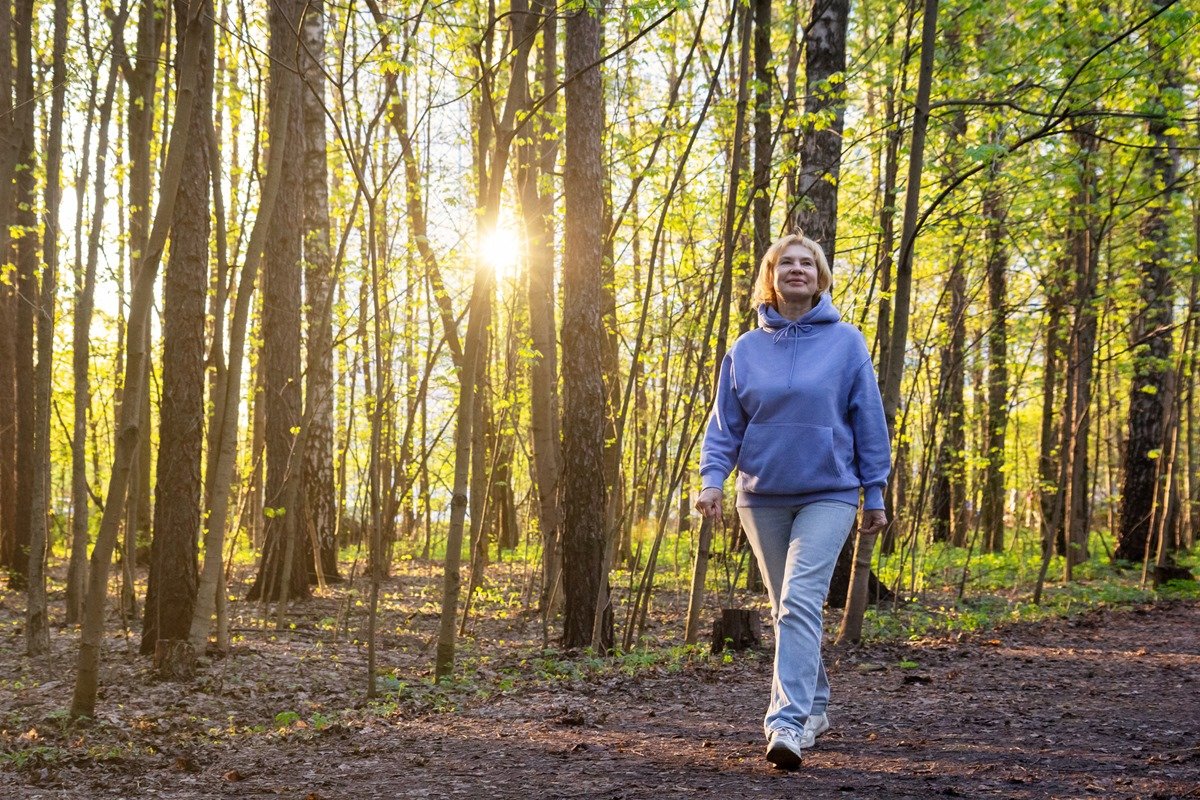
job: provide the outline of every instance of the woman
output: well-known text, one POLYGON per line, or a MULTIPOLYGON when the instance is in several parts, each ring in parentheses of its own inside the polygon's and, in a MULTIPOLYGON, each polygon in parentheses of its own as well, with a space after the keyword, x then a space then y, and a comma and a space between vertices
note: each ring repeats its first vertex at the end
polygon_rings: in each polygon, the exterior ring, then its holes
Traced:
POLYGON ((800 233, 781 237, 765 252, 754 292, 761 327, 739 337, 722 362, 714 408, 705 433, 700 466, 703 487, 696 504, 702 515, 715 517, 721 514, 724 481, 735 467, 739 470, 737 510, 767 585, 777 639, 771 697, 763 725, 768 740, 767 759, 781 769, 798 769, 802 754, 828 726, 829 687, 821 657, 823 606, 836 560, 853 525, 862 491, 864 534, 886 527, 883 494, 890 468, 889 438, 873 367, 861 331, 840 319, 828 293, 833 278, 821 247, 800 233))

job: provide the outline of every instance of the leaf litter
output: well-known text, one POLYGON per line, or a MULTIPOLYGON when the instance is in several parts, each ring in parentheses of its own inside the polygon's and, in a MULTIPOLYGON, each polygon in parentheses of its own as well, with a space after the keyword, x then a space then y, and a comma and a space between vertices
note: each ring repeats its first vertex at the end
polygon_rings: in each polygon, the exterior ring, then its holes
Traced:
MULTIPOLYGON (((436 615, 425 613, 434 582, 431 568, 416 592, 412 573, 389 579, 380 622, 380 698, 368 703, 364 697, 366 651, 344 587, 293 607, 291 631, 262 624, 258 605, 232 602, 236 639, 229 653, 207 661, 190 684, 160 682, 114 616, 106 642, 97 719, 78 724, 67 717, 78 631, 57 629, 49 656, 31 660, 23 655, 23 598, 0 592, 0 722, 0 798, 211 798, 224 797, 363 798, 422 797, 565 798, 782 797, 1061 797, 1200 798, 1200 602, 1175 602, 1128 609, 1101 608, 1067 619, 1020 623, 984 633, 825 648, 833 690, 832 726, 796 773, 777 772, 764 761, 761 722, 770 680, 771 647, 721 657, 675 646, 684 597, 665 592, 656 599, 648 649, 612 660, 542 648, 540 619, 507 604, 501 614, 481 608, 462 644, 455 681, 435 685, 430 676, 436 615)), ((520 592, 521 575, 513 571, 512 591, 520 592)))

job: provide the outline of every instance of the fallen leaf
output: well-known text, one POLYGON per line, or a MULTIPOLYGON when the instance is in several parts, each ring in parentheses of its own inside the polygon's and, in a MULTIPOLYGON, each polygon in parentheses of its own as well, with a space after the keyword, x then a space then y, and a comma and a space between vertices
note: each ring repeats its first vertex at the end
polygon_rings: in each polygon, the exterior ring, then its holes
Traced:
POLYGON ((173 769, 177 771, 190 772, 198 772, 199 768, 195 761, 190 756, 181 756, 175 758, 173 764, 173 769))

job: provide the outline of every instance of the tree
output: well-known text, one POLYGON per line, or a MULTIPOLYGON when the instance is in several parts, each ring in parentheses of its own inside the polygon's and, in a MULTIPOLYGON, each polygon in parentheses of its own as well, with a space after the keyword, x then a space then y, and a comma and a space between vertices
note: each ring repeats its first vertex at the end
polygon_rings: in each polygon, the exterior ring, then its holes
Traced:
POLYGON ((1065 540, 1059 550, 1065 557, 1064 567, 1066 580, 1071 580, 1073 566, 1087 559, 1090 530, 1090 493, 1088 444, 1091 430, 1094 362, 1097 333, 1097 288, 1099 277, 1100 242, 1104 233, 1097 206, 1097 143, 1095 122, 1085 122, 1076 128, 1074 136, 1079 148, 1077 160, 1077 191, 1069 222, 1068 243, 1075 278, 1070 299, 1072 318, 1067 354, 1065 400, 1061 448, 1064 468, 1060 485, 1065 493, 1065 540))
MULTIPOLYGON (((888 351, 882 355, 881 379, 883 403, 890 436, 895 442, 897 427, 896 420, 908 340, 908 332, 911 302, 913 252, 917 231, 925 140, 929 117, 929 106, 937 25, 938 0, 925 0, 921 39, 921 56, 910 151, 900 255, 896 268, 896 300, 888 351)), ((854 557, 845 611, 838 640, 858 641, 868 596, 871 558, 876 535, 854 535, 854 557)))
POLYGON ((39 655, 49 650, 50 644, 45 572, 44 568, 49 539, 51 462, 50 421, 52 392, 54 329, 55 323, 59 256, 58 223, 61 189, 63 119, 66 87, 66 57, 68 21, 67 0, 55 0, 52 54, 52 97, 46 159, 45 210, 42 277, 38 293, 37 318, 37 364, 35 388, 34 472, 28 571, 28 598, 26 620, 26 650, 29 655, 39 655))
MULTIPOLYGON (((87 474, 87 451, 88 419, 92 394, 90 377, 91 329, 103 217, 105 208, 110 125, 120 64, 113 59, 103 97, 100 102, 93 197, 93 212, 88 237, 86 258, 75 267, 75 303, 72 339, 72 357, 74 408, 72 436, 71 496, 72 500, 71 547, 65 595, 67 623, 76 623, 82 619, 87 579, 87 547, 90 536, 90 505, 92 501, 87 474)), ((84 197, 86 188, 86 164, 77 187, 77 196, 84 197)), ((128 16, 128 7, 116 19, 115 27, 122 29, 128 16)), ((91 140, 89 135, 85 135, 84 159, 91 140)), ((90 25, 84 14, 85 32, 90 25)))
POLYGON ((242 380, 252 301, 267 238, 281 192, 285 162, 290 154, 288 143, 291 126, 291 105, 300 103, 297 82, 273 84, 272 104, 276 112, 270 119, 268 163, 257 215, 251 232, 238 282, 238 290, 229 326, 229 363, 217 371, 222 376, 214 396, 211 445, 205 514, 204 557, 189 638, 195 653, 202 653, 210 631, 213 614, 224 594, 224 565, 222 559, 237 449, 238 410, 242 395, 242 380))
MULTIPOLYGON (((18 567, 16 549, 17 535, 17 452, 18 430, 16 375, 16 356, 17 286, 10 270, 6 266, 0 272, 0 567, 10 572, 18 567)), ((16 164, 16 126, 4 125, 0 127, 0 258, 5 264, 12 263, 12 241, 10 235, 14 209, 14 175, 16 164)), ((3 2, 0 6, 0 119, 12 119, 13 95, 11 4, 3 2)))
POLYGON ((834 264, 838 207, 838 191, 845 106, 844 74, 846 67, 846 38, 849 21, 849 0, 813 0, 811 20, 805 31, 805 83, 804 129, 800 145, 801 155, 796 197, 791 199, 794 223, 823 248, 829 264, 834 264))
POLYGON ((1006 228, 1006 209, 998 187, 996 170, 992 170, 984 190, 982 209, 987 229, 986 269, 990 318, 987 337, 988 345, 987 392, 988 396, 986 458, 981 508, 984 537, 983 548, 990 552, 1001 552, 1004 546, 1005 466, 1006 433, 1008 424, 1007 305, 1007 254, 1004 240, 1006 228))
POLYGON ((333 282, 326 142, 326 83, 322 65, 325 49, 325 10, 323 0, 306 3, 302 25, 304 48, 302 56, 304 89, 302 93, 305 136, 304 177, 304 226, 306 339, 305 402, 314 408, 305 456, 303 519, 318 550, 315 562, 326 582, 339 580, 338 547, 335 537, 338 511, 334 480, 333 373, 332 316, 325 312, 331 301, 333 282))
POLYGON ((530 366, 530 406, 533 453, 538 499, 538 520, 543 546, 543 584, 540 602, 544 614, 548 614, 557 593, 561 567, 559 485, 561 469, 561 436, 558 397, 558 357, 555 333, 555 263, 554 196, 550 183, 556 167, 558 140, 552 121, 557 105, 557 18, 546 2, 537 2, 535 9, 545 15, 539 68, 541 88, 547 98, 537 122, 535 135, 524 139, 517 148, 516 177, 527 245, 527 303, 532 348, 537 354, 530 366))
MULTIPOLYGON (((484 236, 494 231, 499 217, 501 195, 511 144, 528 119, 525 106, 528 57, 533 41, 532 19, 521 2, 512 16, 512 43, 508 93, 499 115, 491 94, 492 78, 489 60, 480 59, 487 77, 479 84, 479 126, 474 143, 474 163, 477 180, 475 237, 479 245, 468 312, 469 317, 459 376, 459 395, 454 442, 454 473, 449 528, 446 541, 441 609, 435 669, 438 678, 449 674, 453 667, 457 626, 457 610, 461 585, 460 564, 467 508, 484 490, 483 480, 475 480, 482 472, 471 464, 479 445, 476 435, 483 406, 476 400, 486 375, 486 343, 491 322, 495 274, 481 253, 484 236)), ((490 19, 484 34, 490 37, 495 21, 490 19)), ((479 53, 487 49, 484 41, 475 46, 479 53)), ((473 534, 481 521, 472 520, 473 534)), ((482 502, 474 514, 482 516, 482 502)))
MULTIPOLYGON (((281 187, 264 253, 263 283, 271 289, 262 295, 262 357, 265 373, 264 392, 258 401, 266 403, 266 482, 264 491, 265 543, 258 573, 247 599, 277 600, 308 597, 308 569, 305 563, 303 543, 286 539, 285 530, 305 531, 304 523, 288 526, 287 514, 298 518, 301 509, 285 505, 285 490, 290 471, 303 469, 303 454, 294 451, 301 417, 300 350, 301 308, 301 266, 303 231, 304 186, 305 140, 303 103, 287 105, 289 157, 284 159, 281 187), (287 589, 283 588, 283 575, 289 576, 287 589)), ((289 0, 271 5, 270 36, 272 100, 277 103, 285 90, 295 98, 301 93, 299 27, 305 4, 302 0, 289 0)))
POLYGON ((37 270, 39 251, 36 188, 35 94, 33 69, 34 0, 21 0, 14 4, 13 26, 16 55, 14 125, 16 154, 14 183, 15 189, 13 227, 19 232, 15 240, 15 257, 17 296, 16 307, 15 359, 17 440, 16 451, 16 523, 10 563, 11 583, 15 588, 24 588, 28 578, 30 538, 34 523, 34 482, 37 478, 34 444, 37 437, 36 422, 34 359, 34 309, 38 307, 37 286, 37 270))
POLYGON ((772 64, 771 39, 772 17, 770 0, 755 0, 753 4, 754 26, 754 70, 755 92, 753 148, 753 239, 754 243, 751 259, 751 265, 764 254, 772 238, 770 217, 771 207, 771 193, 770 188, 773 142, 771 111, 774 77, 772 64))
MULTIPOLYGON (((165 0, 141 0, 137 27, 136 53, 131 57, 126 51, 123 26, 113 25, 115 55, 121 63, 129 97, 126 116, 126 160, 128 164, 128 226, 132 281, 137 281, 137 270, 144 261, 149 236, 154 164, 152 156, 159 65, 165 61, 159 57, 166 40, 165 0)), ((122 559, 125 576, 122 605, 128 611, 133 611, 133 570, 138 542, 148 540, 151 523, 150 504, 152 450, 149 432, 151 423, 150 364, 148 359, 144 366, 146 372, 139 382, 143 395, 136 400, 142 414, 139 427, 145 434, 140 439, 134 467, 134 478, 122 503, 128 503, 122 559)), ((147 327, 142 348, 150 348, 150 331, 147 327)), ((128 387, 122 386, 122 402, 130 402, 128 387)))
MULTIPOLYGON (((750 66, 752 20, 750 9, 739 9, 739 65, 737 89, 737 102, 733 135, 730 142, 729 175, 721 242, 721 273, 720 286, 716 300, 718 309, 717 338, 713 361, 714 367, 713 394, 719 381, 720 367, 726 355, 729 329, 734 263, 734 252, 737 247, 736 227, 739 205, 739 190, 743 161, 743 139, 746 132, 750 66)), ((685 633, 685 640, 694 642, 704 590, 713 524, 702 524, 697 543, 685 633)))
POLYGON ((122 405, 118 436, 100 529, 91 559, 71 713, 74 717, 93 716, 99 680, 100 645, 103 636, 109 568, 124 510, 122 500, 126 497, 140 436, 141 413, 138 404, 147 355, 145 347, 154 285, 166 240, 182 175, 184 154, 189 146, 190 126, 198 80, 201 38, 198 20, 212 9, 207 0, 192 0, 180 24, 186 26, 184 52, 179 61, 180 86, 177 95, 175 121, 171 132, 154 223, 130 301, 129 327, 126 332, 127 361, 125 367, 126 402, 122 405))
MULTIPOLYGON (((604 474, 605 387, 602 369, 603 346, 601 261, 604 228, 602 148, 603 95, 599 63, 601 4, 589 4, 565 17, 566 125, 564 172, 564 230, 562 354, 564 387, 563 436, 563 496, 564 646, 571 648, 592 645, 597 598, 608 578, 603 569, 606 544, 604 474)), ((611 611, 603 612, 598 646, 607 650, 613 642, 611 611)))
MULTIPOLYGON (((931 509, 931 536, 934 541, 948 541, 957 546, 967 546, 965 511, 966 494, 964 373, 967 302, 965 264, 969 256, 964 241, 952 258, 943 295, 949 295, 949 302, 942 301, 944 338, 939 358, 939 376, 936 413, 943 430, 940 444, 933 465, 933 481, 931 509)), ((962 140, 967 134, 967 119, 965 110, 959 109, 950 124, 949 162, 946 169, 951 175, 961 169, 962 140)), ((956 54, 960 51, 960 33, 956 25, 946 30, 946 50, 956 54)))
MULTIPOLYGON (((1180 191, 1177 139, 1173 133, 1180 89, 1178 72, 1165 58, 1162 40, 1152 38, 1150 47, 1157 92, 1154 113, 1147 122, 1147 136, 1151 145, 1146 184, 1154 192, 1140 225, 1139 236, 1144 245, 1138 265, 1138 305, 1134 313, 1130 344, 1134 352, 1134 375, 1129 396, 1128 434, 1124 453, 1119 536, 1113 558, 1134 562, 1147 560, 1152 536, 1159 530, 1168 530, 1162 519, 1167 515, 1172 462, 1168 457, 1169 419, 1178 387, 1174 386, 1172 329, 1174 321, 1175 290, 1170 261, 1172 251, 1170 216, 1172 204, 1180 191)), ((1158 7, 1166 5, 1165 0, 1155 0, 1158 7)))
MULTIPOLYGON (((900 143, 902 138, 901 111, 905 79, 912 55, 911 32, 917 3, 909 2, 906 7, 904 43, 898 66, 885 68, 883 115, 881 125, 886 131, 881 145, 877 207, 878 237, 874 259, 874 281, 878 281, 879 295, 875 317, 875 349, 880 364, 891 346, 892 308, 892 286, 894 275, 895 243, 900 143)), ((836 604, 839 594, 843 597, 848 593, 852 558, 845 547, 839 555, 831 585, 831 603, 836 604)), ((887 527, 882 536, 882 548, 890 553, 895 549, 895 525, 887 527)), ((886 35, 889 49, 895 46, 897 19, 888 20, 886 35)))
MULTIPOLYGON (((210 177, 209 148, 195 145, 187 150, 171 227, 171 247, 164 280, 162 397, 151 557, 140 647, 142 654, 153 654, 158 640, 188 639, 198 582, 197 563, 201 517, 201 460, 204 435, 205 376, 206 370, 205 324, 210 258, 210 177)), ((214 24, 206 14, 195 31, 176 30, 176 53, 182 58, 185 34, 202 36, 190 141, 206 143, 212 118, 214 24)), ((177 19, 186 17, 186 0, 174 0, 177 19)))

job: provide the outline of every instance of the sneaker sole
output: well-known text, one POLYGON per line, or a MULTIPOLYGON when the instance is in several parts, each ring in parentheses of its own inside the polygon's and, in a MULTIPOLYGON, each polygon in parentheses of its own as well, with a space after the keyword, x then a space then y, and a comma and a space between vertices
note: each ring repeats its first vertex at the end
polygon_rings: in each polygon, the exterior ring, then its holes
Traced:
POLYGON ((768 749, 766 757, 768 761, 780 769, 789 770, 797 770, 801 765, 802 760, 799 754, 786 747, 781 746, 768 749))

